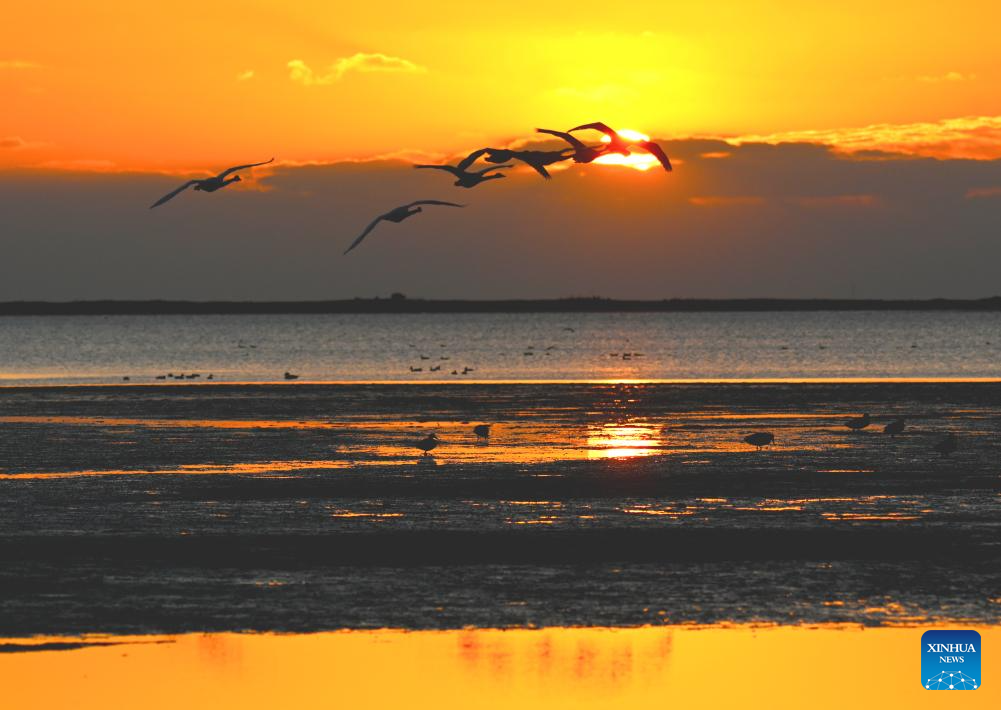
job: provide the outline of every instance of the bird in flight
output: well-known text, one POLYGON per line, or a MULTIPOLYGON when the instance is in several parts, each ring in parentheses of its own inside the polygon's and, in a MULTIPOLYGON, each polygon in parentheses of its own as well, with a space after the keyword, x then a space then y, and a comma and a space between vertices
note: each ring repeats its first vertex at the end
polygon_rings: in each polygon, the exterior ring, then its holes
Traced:
POLYGON ((658 144, 651 140, 638 140, 634 141, 623 138, 618 132, 601 122, 594 123, 584 124, 571 129, 570 132, 581 130, 596 130, 605 134, 609 139, 606 152, 626 155, 630 154, 632 146, 637 146, 654 155, 666 171, 673 171, 669 158, 658 144))
POLYGON ((274 157, 267 161, 231 167, 212 177, 201 179, 192 179, 161 198, 150 207, 150 210, 168 201, 188 188, 193 186, 196 191, 212 192, 216 191, 241 180, 239 175, 228 176, 241 170, 268 164, 274 161, 274 157))
POLYGON ((525 163, 533 168, 545 179, 550 179, 551 177, 545 166, 570 159, 575 153, 570 153, 565 149, 557 151, 519 150, 488 148, 484 161, 491 163, 505 163, 512 160, 518 160, 525 163))
POLYGON ((575 162, 584 164, 592 162, 609 151, 607 146, 601 146, 593 147, 587 145, 574 136, 569 133, 543 128, 537 128, 536 132, 552 135, 560 138, 569 143, 574 150, 572 157, 575 162))
POLYGON ((492 165, 477 171, 469 171, 468 169, 478 158, 487 153, 489 149, 484 148, 472 152, 455 166, 449 165, 428 165, 422 164, 414 165, 414 169, 435 169, 447 171, 457 178, 455 186, 471 188, 487 180, 507 177, 502 173, 498 172, 494 173, 491 171, 498 171, 505 168, 512 168, 512 164, 498 165, 492 165))
POLYGON ((437 205, 457 207, 464 207, 464 205, 444 201, 434 200, 419 200, 393 209, 379 216, 371 222, 359 236, 355 240, 343 254, 347 254, 362 242, 365 237, 374 229, 379 222, 384 220, 396 223, 399 223, 423 211, 421 205, 437 205))

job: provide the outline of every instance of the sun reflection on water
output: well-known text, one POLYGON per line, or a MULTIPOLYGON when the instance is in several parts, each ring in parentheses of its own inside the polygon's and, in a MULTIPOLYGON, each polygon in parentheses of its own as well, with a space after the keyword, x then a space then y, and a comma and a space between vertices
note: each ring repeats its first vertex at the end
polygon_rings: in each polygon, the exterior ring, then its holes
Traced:
POLYGON ((607 424, 588 432, 587 441, 588 458, 592 459, 641 457, 654 455, 661 452, 662 446, 659 427, 647 423, 637 422, 630 422, 625 424, 607 424))

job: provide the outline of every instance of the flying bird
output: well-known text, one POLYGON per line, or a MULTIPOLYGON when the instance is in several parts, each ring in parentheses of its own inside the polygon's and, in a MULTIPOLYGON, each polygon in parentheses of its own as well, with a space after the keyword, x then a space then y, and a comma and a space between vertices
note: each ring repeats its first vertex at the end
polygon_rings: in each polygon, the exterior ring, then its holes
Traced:
POLYGON ((569 133, 543 128, 537 128, 536 132, 552 135, 560 138, 567 142, 574 150, 572 157, 574 162, 583 164, 590 163, 599 157, 609 152, 608 146, 599 146, 593 147, 587 145, 574 136, 569 133))
POLYGON ((268 164, 274 161, 274 157, 267 161, 231 167, 213 177, 191 180, 161 198, 150 207, 150 210, 168 201, 188 188, 193 187, 195 191, 212 192, 216 191, 241 180, 240 175, 234 175, 230 179, 230 175, 242 170, 268 164))
POLYGON ((447 171, 457 178, 455 186, 471 188, 485 181, 507 177, 502 173, 493 171, 514 167, 510 164, 500 165, 492 165, 477 171, 469 171, 468 168, 479 158, 489 150, 484 148, 474 151, 456 165, 434 165, 420 164, 414 165, 414 169, 435 169, 447 171))
POLYGON ((760 450, 762 447, 767 446, 773 443, 775 438, 773 433, 766 432, 757 432, 744 437, 745 442, 756 447, 760 450))
POLYGON ((634 141, 625 139, 617 132, 602 122, 589 123, 570 129, 570 132, 589 129, 600 131, 610 138, 607 147, 607 153, 617 153, 629 156, 632 146, 637 146, 654 155, 666 171, 672 171, 670 160, 661 147, 656 142, 649 140, 638 140, 634 141))
POLYGON ((484 161, 492 163, 506 163, 512 160, 518 160, 525 163, 533 168, 545 179, 550 179, 551 177, 545 166, 564 161, 570 159, 574 154, 565 149, 557 151, 520 150, 504 149, 496 149, 488 148, 484 161))
MULTIPOLYGON (((359 245, 363 240, 376 226, 382 220, 398 223, 423 211, 420 205, 439 205, 457 207, 464 207, 464 205, 444 201, 434 200, 418 200, 403 206, 397 207, 379 216, 369 224, 344 253, 345 255, 359 245)), ((423 355, 421 359, 426 359, 423 355)))

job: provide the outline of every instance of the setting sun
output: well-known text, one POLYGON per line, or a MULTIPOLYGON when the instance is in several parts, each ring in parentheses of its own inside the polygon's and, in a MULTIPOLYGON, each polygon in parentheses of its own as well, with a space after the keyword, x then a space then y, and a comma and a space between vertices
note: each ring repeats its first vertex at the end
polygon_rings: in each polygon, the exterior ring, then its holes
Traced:
MULTIPOLYGON (((643 172, 660 165, 655 155, 645 152, 639 152, 628 155, 623 155, 616 153, 611 153, 603 155, 593 161, 595 164, 626 166, 643 172)), ((636 130, 627 128, 616 130, 620 137, 630 142, 649 141, 649 136, 636 130)), ((601 136, 601 142, 607 144, 612 139, 607 135, 601 136)))

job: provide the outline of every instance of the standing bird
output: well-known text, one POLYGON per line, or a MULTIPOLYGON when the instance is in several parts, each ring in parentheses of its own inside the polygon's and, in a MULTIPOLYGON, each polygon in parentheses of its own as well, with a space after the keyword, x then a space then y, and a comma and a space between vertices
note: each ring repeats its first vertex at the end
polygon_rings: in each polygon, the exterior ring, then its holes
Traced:
POLYGON ((479 424, 481 425, 476 425, 473 429, 474 434, 480 439, 488 439, 490 434, 490 425, 486 424, 479 424))
POLYGON ((844 425, 856 433, 869 426, 870 422, 870 415, 867 413, 859 417, 853 418, 846 421, 844 425))
POLYGON ((488 149, 480 149, 470 154, 455 166, 449 165, 435 165, 419 164, 412 166, 416 169, 437 169, 449 172, 457 178, 455 186, 471 188, 485 181, 507 177, 501 172, 490 172, 513 167, 511 164, 499 165, 492 165, 477 171, 469 171, 468 169, 478 158, 486 153, 488 149))
POLYGON ((933 450, 944 456, 948 456, 958 450, 958 437, 953 433, 949 433, 933 447, 933 450))
POLYGON ((631 146, 637 146, 654 155, 666 171, 672 171, 670 160, 661 147, 656 142, 649 140, 637 140, 633 141, 625 139, 613 129, 600 121, 571 128, 570 132, 590 129, 599 131, 608 136, 607 152, 629 155, 631 151, 631 146))
POLYGON ((379 216, 369 224, 344 253, 345 255, 355 248, 375 227, 382 220, 398 223, 423 211, 419 205, 439 205, 457 207, 464 207, 464 205, 444 201, 432 200, 419 200, 393 209, 379 216))
POLYGON ((430 452, 438 446, 438 437, 433 432, 423 439, 415 443, 414 446, 422 450, 424 456, 430 455, 430 452))
POLYGON ((884 433, 888 434, 892 437, 902 433, 905 428, 905 420, 902 418, 897 418, 887 424, 884 428, 884 433))
POLYGON ((505 163, 512 160, 518 160, 525 163, 533 168, 545 179, 550 179, 551 177, 545 166, 571 159, 573 154, 566 149, 558 151, 546 151, 499 149, 488 148, 484 161, 492 163, 505 163))
POLYGON ((537 128, 536 132, 552 135, 560 138, 569 143, 574 150, 572 157, 574 162, 583 164, 590 163, 599 157, 609 152, 608 146, 599 146, 593 147, 587 145, 569 133, 541 128, 537 128))
POLYGON ((274 157, 269 160, 262 162, 231 167, 213 177, 191 180, 161 198, 150 207, 150 210, 168 201, 188 188, 193 186, 195 191, 212 192, 216 191, 241 180, 240 175, 234 175, 230 179, 228 176, 241 170, 268 164, 274 161, 274 157))
POLYGON ((749 444, 755 446, 759 450, 765 446, 771 445, 775 439, 774 434, 767 432, 757 432, 744 437, 744 441, 749 444))

